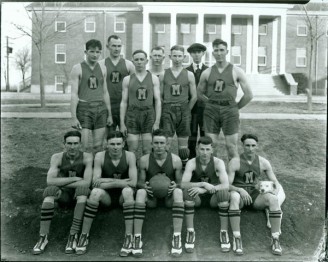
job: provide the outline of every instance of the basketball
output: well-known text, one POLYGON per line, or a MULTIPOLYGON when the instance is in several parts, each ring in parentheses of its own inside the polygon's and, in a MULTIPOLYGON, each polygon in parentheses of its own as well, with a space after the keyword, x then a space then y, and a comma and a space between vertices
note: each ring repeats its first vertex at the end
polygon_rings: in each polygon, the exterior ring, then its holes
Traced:
POLYGON ((154 176, 149 180, 149 184, 152 189, 154 197, 159 198, 163 198, 167 196, 168 192, 168 187, 170 186, 171 180, 164 174, 166 173, 160 173, 154 176))

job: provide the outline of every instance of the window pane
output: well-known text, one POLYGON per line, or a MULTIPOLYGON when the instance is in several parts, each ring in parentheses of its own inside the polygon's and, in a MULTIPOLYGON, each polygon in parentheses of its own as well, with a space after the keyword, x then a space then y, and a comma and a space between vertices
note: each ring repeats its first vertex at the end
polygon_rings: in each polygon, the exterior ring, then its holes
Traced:
POLYGON ((307 33, 307 28, 304 26, 299 26, 298 29, 298 34, 301 35, 306 35, 307 33))
POLYGON ((125 27, 124 29, 124 23, 122 22, 118 22, 114 25, 116 26, 115 31, 125 32, 124 31, 125 27))
POLYGON ((233 56, 233 64, 235 64, 240 65, 241 63, 241 57, 239 56, 233 56))
POLYGON ((190 24, 188 24, 182 23, 181 26, 181 33, 190 33, 190 24))
POLYGON ((95 23, 86 23, 86 31, 95 31, 95 23))
POLYGON ((232 25, 232 33, 235 34, 241 34, 241 25, 232 25))
POLYGON ((266 56, 266 47, 259 47, 258 50, 258 55, 261 56, 266 56))
POLYGON ((216 25, 214 24, 206 24, 206 33, 210 33, 215 34, 216 32, 216 25))
POLYGON ((165 33, 165 24, 155 24, 155 32, 158 33, 165 33))
POLYGON ((232 49, 232 56, 240 56, 241 54, 241 47, 239 46, 233 46, 232 49))
POLYGON ((306 58, 304 57, 298 57, 297 59, 299 67, 300 66, 306 66, 306 58))
POLYGON ((259 34, 261 34, 266 35, 267 33, 267 25, 265 24, 261 25, 259 27, 259 34))
POLYGON ((65 62, 66 55, 64 54, 58 54, 56 55, 57 59, 56 61, 59 62, 65 62))
POLYGON ((266 63, 266 57, 260 56, 258 58, 258 65, 265 65, 266 63))
POLYGON ((66 23, 64 22, 58 22, 56 23, 57 29, 57 31, 66 31, 66 23))
POLYGON ((57 44, 56 47, 56 53, 62 53, 66 52, 66 45, 64 44, 57 44))

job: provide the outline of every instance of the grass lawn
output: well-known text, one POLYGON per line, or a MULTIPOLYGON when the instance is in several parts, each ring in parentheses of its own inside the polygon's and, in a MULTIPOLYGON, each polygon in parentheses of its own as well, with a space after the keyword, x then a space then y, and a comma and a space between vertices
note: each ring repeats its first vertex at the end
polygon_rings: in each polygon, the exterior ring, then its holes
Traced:
MULTIPOLYGON (((196 249, 193 254, 183 254, 182 258, 176 260, 257 261, 311 261, 322 235, 324 220, 324 210, 326 147, 326 122, 311 120, 242 120, 240 133, 251 132, 259 136, 259 154, 269 159, 278 178, 285 190, 287 198, 282 208, 283 214, 281 243, 283 250, 283 257, 273 256, 270 251, 270 234, 267 228, 264 213, 243 209, 241 223, 245 256, 237 257, 232 253, 222 254, 219 250, 219 221, 217 211, 204 208, 195 211, 196 249)), ((124 233, 123 216, 120 209, 114 209, 108 212, 100 212, 93 224, 90 234, 91 241, 88 253, 84 256, 64 255, 64 249, 72 217, 72 210, 57 209, 50 232, 50 241, 45 253, 40 256, 33 256, 30 252, 38 237, 42 193, 46 185, 46 175, 51 155, 62 150, 63 134, 70 129, 70 119, 1 119, 1 203, 2 257, 8 260, 75 260, 125 260, 118 257, 118 253, 121 247, 124 233)), ((162 207, 147 212, 143 234, 144 240, 144 260, 173 260, 169 255, 172 230, 171 211, 162 207)), ((220 141, 220 157, 227 162, 223 136, 220 141)), ((177 154, 176 143, 173 143, 172 151, 177 154)), ((135 260, 132 256, 127 260, 135 260)), ((186 235, 183 228, 183 237, 186 235)))

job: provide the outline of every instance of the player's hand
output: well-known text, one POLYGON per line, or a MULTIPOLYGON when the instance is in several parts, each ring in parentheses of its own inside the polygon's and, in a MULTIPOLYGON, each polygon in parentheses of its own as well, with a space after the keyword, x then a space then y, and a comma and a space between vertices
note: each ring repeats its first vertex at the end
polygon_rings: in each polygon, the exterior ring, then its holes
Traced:
POLYGON ((92 188, 100 188, 100 186, 102 182, 101 178, 99 178, 94 181, 92 186, 94 187, 92 188))
POLYGON ((196 198, 199 194, 203 193, 202 192, 201 188, 197 187, 193 187, 189 189, 188 188, 188 193, 191 197, 196 198))
POLYGON ((72 118, 72 123, 71 124, 72 128, 80 130, 82 130, 82 127, 80 123, 77 118, 72 118))
POLYGON ((206 182, 205 181, 204 187, 208 192, 212 194, 216 192, 216 190, 215 186, 206 182))
POLYGON ((242 201, 243 199, 243 201, 245 205, 249 205, 252 204, 252 199, 248 192, 245 189, 241 188, 240 189, 240 193, 239 191, 242 201))
POLYGON ((170 196, 172 194, 174 190, 177 186, 176 182, 175 181, 171 181, 171 183, 168 189, 168 196, 170 196))
POLYGON ((152 189, 149 185, 149 184, 148 180, 145 184, 145 189, 147 193, 150 197, 153 197, 153 193, 152 189))
POLYGON ((107 126, 111 126, 113 123, 112 115, 109 115, 107 118, 107 124, 106 122, 107 126))
POLYGON ((155 122, 152 128, 152 131, 159 129, 159 124, 155 122))
POLYGON ((120 130, 124 136, 127 136, 127 129, 125 125, 126 124, 121 124, 120 129, 120 130))

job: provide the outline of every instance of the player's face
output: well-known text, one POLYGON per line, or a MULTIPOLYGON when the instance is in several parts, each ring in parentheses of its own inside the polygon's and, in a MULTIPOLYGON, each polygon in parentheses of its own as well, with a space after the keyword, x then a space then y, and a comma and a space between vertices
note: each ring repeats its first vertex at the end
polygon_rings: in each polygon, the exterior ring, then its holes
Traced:
POLYGON ((85 51, 86 59, 89 62, 93 63, 97 62, 101 54, 101 50, 97 47, 90 47, 89 49, 85 51))
POLYGON ((172 60, 173 65, 177 67, 181 66, 183 61, 185 57, 184 53, 182 52, 184 51, 176 50, 172 50, 170 55, 170 59, 172 60))
POLYGON ((71 136, 67 137, 65 142, 64 144, 66 152, 70 155, 73 156, 77 155, 81 148, 81 142, 79 137, 75 136, 71 136))
POLYGON ((218 46, 214 46, 213 48, 213 52, 212 53, 217 62, 225 62, 226 60, 226 56, 228 53, 228 51, 224 44, 219 44, 218 46))
POLYGON ((154 136, 153 139, 152 144, 154 153, 159 154, 161 154, 165 153, 167 144, 167 138, 164 136, 154 136))
POLYGON ((111 56, 116 57, 120 56, 122 47, 122 43, 121 39, 113 39, 113 37, 110 41, 109 43, 108 41, 107 47, 109 51, 111 56))
POLYGON ((207 161, 205 162, 209 161, 211 156, 212 156, 213 152, 213 148, 211 144, 207 145, 201 144, 201 142, 198 146, 198 151, 200 158, 203 161, 207 161))
POLYGON ((145 69, 146 67, 147 62, 148 64, 148 59, 146 57, 144 53, 138 53, 133 56, 133 63, 135 66, 136 71, 141 71, 145 69))
POLYGON ((158 50, 153 50, 150 57, 151 59, 152 65, 157 66, 159 66, 163 64, 163 59, 164 61, 165 56, 163 52, 164 51, 158 50))
POLYGON ((249 139, 244 140, 243 146, 245 154, 247 155, 251 155, 255 154, 255 152, 257 148, 257 142, 253 139, 249 138, 249 139))
POLYGON ((110 154, 116 156, 121 154, 124 146, 124 142, 122 138, 112 138, 108 140, 107 143, 108 150, 110 154))
POLYGON ((190 53, 190 54, 192 58, 194 63, 199 64, 201 61, 204 54, 204 52, 202 51, 194 51, 190 53))

